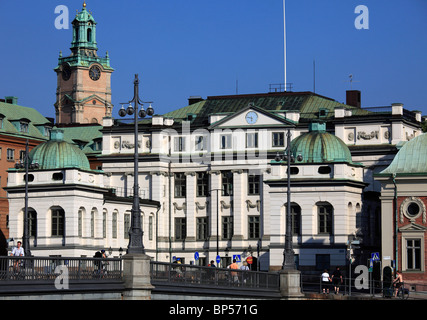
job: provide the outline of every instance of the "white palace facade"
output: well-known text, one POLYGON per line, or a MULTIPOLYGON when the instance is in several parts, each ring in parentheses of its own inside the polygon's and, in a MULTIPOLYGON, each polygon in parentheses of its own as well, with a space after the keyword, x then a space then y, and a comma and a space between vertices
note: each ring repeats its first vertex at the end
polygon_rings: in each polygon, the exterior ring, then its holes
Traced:
MULTIPOLYGON (((352 258, 364 262, 371 253, 381 250, 381 186, 372 178, 391 163, 401 144, 421 134, 421 113, 404 110, 402 103, 370 110, 342 103, 310 92, 280 92, 276 93, 210 97, 206 99, 192 98, 188 106, 163 115, 157 115, 139 122, 139 167, 138 181, 140 189, 143 241, 147 254, 157 261, 176 261, 206 265, 220 255, 222 266, 227 266, 235 256, 243 260, 252 255, 254 262, 252 267, 264 270, 278 270, 282 266, 286 225, 287 179, 287 160, 283 158, 289 131, 293 158, 290 174, 293 243, 298 269, 308 271, 347 265, 348 260, 348 241, 360 239, 360 249, 352 253, 352 258)), ((83 153, 75 145, 72 151, 63 147, 57 148, 56 155, 64 154, 65 162, 58 161, 51 165, 52 152, 41 152, 43 144, 31 151, 30 160, 40 164, 40 169, 30 170, 29 197, 31 236, 31 251, 33 255, 91 256, 99 249, 111 250, 114 257, 127 249, 133 189, 133 122, 105 117, 102 131, 102 150, 96 159, 102 163, 102 170, 92 170, 84 160, 74 160, 83 153)), ((10 235, 16 239, 22 238, 23 231, 24 177, 22 170, 10 169, 7 189, 10 203, 10 235)), ((53 129, 53 140, 62 145, 61 130, 53 129)))

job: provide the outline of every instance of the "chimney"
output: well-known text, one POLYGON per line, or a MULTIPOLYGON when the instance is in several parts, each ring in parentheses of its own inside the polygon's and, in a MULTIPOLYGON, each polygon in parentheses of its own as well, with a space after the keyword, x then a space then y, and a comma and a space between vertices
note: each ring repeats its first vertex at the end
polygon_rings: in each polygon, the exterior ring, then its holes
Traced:
POLYGON ((14 96, 6 96, 5 98, 5 102, 9 104, 12 104, 17 105, 17 102, 18 98, 14 96))
POLYGON ((204 100, 203 99, 201 96, 190 96, 188 100, 188 105, 191 105, 204 100))
POLYGON ((352 106, 359 108, 361 108, 361 92, 358 90, 347 90, 346 93, 346 104, 352 106))

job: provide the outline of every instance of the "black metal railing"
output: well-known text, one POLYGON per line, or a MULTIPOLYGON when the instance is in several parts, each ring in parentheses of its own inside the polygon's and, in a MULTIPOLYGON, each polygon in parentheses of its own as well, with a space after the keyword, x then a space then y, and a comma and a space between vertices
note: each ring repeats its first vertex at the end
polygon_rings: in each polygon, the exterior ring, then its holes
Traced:
MULTIPOLYGON (((363 295, 373 297, 385 297, 387 298, 394 297, 396 289, 392 283, 370 278, 366 280, 355 279, 358 277, 348 278, 344 277, 336 284, 330 281, 326 283, 323 283, 321 277, 318 277, 310 275, 303 275, 301 278, 301 285, 304 293, 338 294, 342 295, 357 296, 363 295), (335 291, 336 287, 338 287, 338 292, 335 291)), ((411 298, 427 299, 427 285, 423 283, 405 282, 398 293, 398 297, 402 297, 400 291, 404 292, 404 298, 413 297, 411 298)))
POLYGON ((80 280, 107 279, 122 280, 122 259, 118 258, 81 258, 59 257, 0 257, 0 281, 5 280, 47 280, 54 279, 60 275, 67 276, 69 280, 80 280))
POLYGON ((279 290, 279 273, 250 271, 236 269, 220 268, 178 264, 173 263, 151 262, 151 279, 152 283, 183 284, 198 286, 229 287, 254 288, 258 289, 279 290))

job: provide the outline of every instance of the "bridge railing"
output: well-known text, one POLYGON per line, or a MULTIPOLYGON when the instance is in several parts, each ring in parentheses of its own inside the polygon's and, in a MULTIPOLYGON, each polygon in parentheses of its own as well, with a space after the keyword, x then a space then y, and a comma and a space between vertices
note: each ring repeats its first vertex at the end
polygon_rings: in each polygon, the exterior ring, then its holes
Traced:
POLYGON ((279 273, 266 272, 246 271, 246 270, 210 267, 204 267, 200 266, 158 262, 151 262, 151 279, 152 283, 178 284, 197 285, 202 285, 220 287, 235 287, 264 289, 275 290, 279 290, 280 282, 279 273))
POLYGON ((60 274, 66 274, 69 280, 113 279, 118 280, 122 280, 122 259, 118 258, 91 258, 51 257, 0 257, 0 281, 5 280, 44 280, 55 279, 60 274))

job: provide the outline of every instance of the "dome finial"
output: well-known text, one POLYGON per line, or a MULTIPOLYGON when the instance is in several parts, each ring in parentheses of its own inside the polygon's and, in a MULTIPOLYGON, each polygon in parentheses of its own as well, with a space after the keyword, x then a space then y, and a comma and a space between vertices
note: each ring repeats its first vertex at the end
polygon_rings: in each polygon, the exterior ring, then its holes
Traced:
POLYGON ((85 0, 84 0, 83 7, 85 8, 86 7, 86 3, 85 0))

